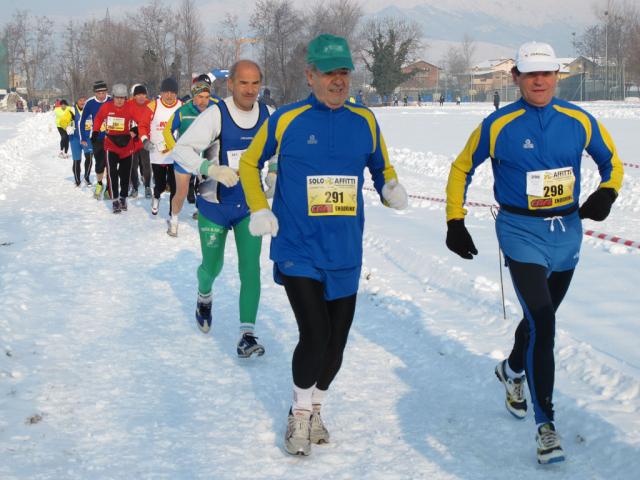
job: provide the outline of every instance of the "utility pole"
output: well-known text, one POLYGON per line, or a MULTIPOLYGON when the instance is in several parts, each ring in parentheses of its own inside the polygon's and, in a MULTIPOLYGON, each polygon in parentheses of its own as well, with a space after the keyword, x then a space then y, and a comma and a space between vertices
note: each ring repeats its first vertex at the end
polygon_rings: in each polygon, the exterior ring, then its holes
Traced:
POLYGON ((607 101, 609 99, 608 82, 608 10, 604 10, 605 20, 605 79, 604 86, 605 90, 604 94, 607 101))

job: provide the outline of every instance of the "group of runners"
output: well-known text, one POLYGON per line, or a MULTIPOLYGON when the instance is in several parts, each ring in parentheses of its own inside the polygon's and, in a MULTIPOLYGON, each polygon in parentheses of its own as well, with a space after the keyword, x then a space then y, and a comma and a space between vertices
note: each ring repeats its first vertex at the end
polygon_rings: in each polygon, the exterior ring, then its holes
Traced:
MULTIPOLYGON (((72 129, 63 110, 58 127, 70 136, 76 186, 81 184, 81 154, 85 156, 84 180, 89 186, 93 158, 95 162, 96 198, 103 194, 105 168, 108 176, 107 189, 115 214, 127 209, 127 195, 137 196, 139 185, 137 170, 141 170, 146 197, 151 199, 151 214, 157 214, 161 195, 168 186, 171 193, 167 234, 178 236, 179 218, 185 199, 195 192, 202 261, 197 270, 198 287, 195 316, 199 329, 206 334, 211 328, 216 304, 213 286, 222 268, 227 234, 232 229, 237 250, 240 281, 238 357, 260 356, 266 352, 254 333, 260 297, 261 236, 270 235, 274 282, 283 285, 300 332, 292 360, 293 389, 284 442, 287 453, 310 455, 311 445, 329 442, 331 437, 320 413, 327 393, 340 367, 354 316, 362 262, 364 169, 368 169, 382 204, 396 210, 408 207, 408 196, 391 164, 380 127, 370 108, 348 100, 353 62, 346 39, 322 33, 308 44, 304 76, 311 90, 307 99, 275 109, 257 101, 263 77, 259 64, 243 59, 232 65, 227 83, 230 96, 222 100, 212 94, 207 75, 197 77, 191 88, 191 99, 183 104, 177 99, 178 87, 174 79, 163 80, 159 97, 148 101, 145 86, 135 85, 129 97, 126 85, 114 84, 109 97, 105 82, 94 83, 95 96, 88 100, 80 97, 74 106, 72 129)), ((567 291, 579 257, 583 218, 605 220, 622 185, 623 169, 612 140, 605 128, 580 107, 554 97, 560 66, 551 45, 529 41, 518 50, 512 75, 522 94, 521 99, 497 110, 482 121, 452 165, 447 185, 447 247, 467 260, 479 253, 464 223, 464 202, 475 168, 491 157, 499 211, 495 227, 523 312, 510 356, 496 365, 495 374, 504 386, 507 410, 519 419, 527 414, 525 384, 529 389, 536 425, 537 461, 552 464, 565 458, 555 426, 553 405, 555 313, 567 291), (580 168, 584 149, 594 158, 603 181, 580 207, 580 168)), ((66 145, 61 131, 61 152, 66 145)))

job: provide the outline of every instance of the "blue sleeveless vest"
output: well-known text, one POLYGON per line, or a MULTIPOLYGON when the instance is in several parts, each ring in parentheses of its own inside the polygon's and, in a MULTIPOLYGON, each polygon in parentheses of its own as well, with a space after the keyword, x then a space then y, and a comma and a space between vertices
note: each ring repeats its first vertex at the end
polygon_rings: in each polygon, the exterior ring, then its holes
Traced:
MULTIPOLYGON (((261 103, 256 103, 259 107, 259 118, 255 125, 249 129, 244 129, 238 126, 232 118, 225 102, 221 101, 217 105, 221 113, 221 132, 218 139, 220 144, 219 153, 219 163, 237 169, 238 165, 232 163, 239 158, 240 152, 247 149, 260 127, 269 116, 269 112, 267 106, 261 103), (231 159, 232 164, 228 163, 231 159)), ((240 204, 248 208, 241 184, 238 182, 235 186, 230 188, 218 183, 218 199, 221 204, 240 204)))

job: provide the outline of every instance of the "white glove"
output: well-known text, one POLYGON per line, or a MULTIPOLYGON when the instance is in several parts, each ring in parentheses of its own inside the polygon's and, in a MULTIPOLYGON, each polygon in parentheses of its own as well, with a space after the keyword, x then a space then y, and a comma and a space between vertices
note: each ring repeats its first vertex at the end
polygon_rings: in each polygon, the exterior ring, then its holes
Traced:
POLYGON ((399 210, 407 208, 408 204, 408 197, 405 189, 395 178, 385 183, 382 189, 382 196, 389 207, 399 210))
POLYGON ((75 131, 74 126, 70 125, 68 126, 67 126, 65 130, 68 135, 73 135, 74 131, 75 131))
POLYGON ((279 227, 277 218, 270 209, 266 208, 250 214, 249 230, 251 234, 255 236, 270 235, 273 237, 277 236, 279 227))
POLYGON ((235 186, 238 182, 239 178, 234 170, 227 166, 214 164, 208 167, 207 175, 227 187, 231 187, 235 186))
POLYGON ((274 172, 269 172, 265 178, 265 182, 268 188, 265 192, 266 198, 273 198, 275 191, 277 178, 277 174, 274 172))

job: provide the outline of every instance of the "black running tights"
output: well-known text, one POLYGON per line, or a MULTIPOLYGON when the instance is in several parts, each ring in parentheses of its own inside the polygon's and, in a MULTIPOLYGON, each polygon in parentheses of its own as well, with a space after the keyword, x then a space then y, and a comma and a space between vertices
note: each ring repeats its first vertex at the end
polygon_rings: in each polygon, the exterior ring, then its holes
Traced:
POLYGON ((60 150, 66 153, 68 152, 69 144, 69 137, 65 129, 60 127, 56 127, 59 133, 61 138, 60 141, 60 150))
POLYGON ((107 163, 107 168, 109 180, 108 186, 111 199, 115 200, 119 197, 124 198, 128 197, 128 190, 131 168, 131 155, 121 158, 114 152, 110 151, 106 151, 107 163))
POLYGON ((305 277, 286 276, 281 274, 287 295, 297 321, 299 332, 299 341, 294 351, 292 363, 293 381, 297 387, 305 389, 314 386, 321 390, 327 390, 341 367, 345 347, 355 311, 356 294, 330 301, 324 300, 324 288, 321 282, 305 277))
POLYGON ((514 345, 509 358, 509 365, 516 372, 525 371, 533 403, 537 424, 553 420, 553 397, 555 363, 554 358, 555 314, 569 287, 574 270, 552 272, 548 277, 545 267, 535 264, 518 262, 507 258, 507 262, 514 286, 525 315, 516 329, 514 345))

